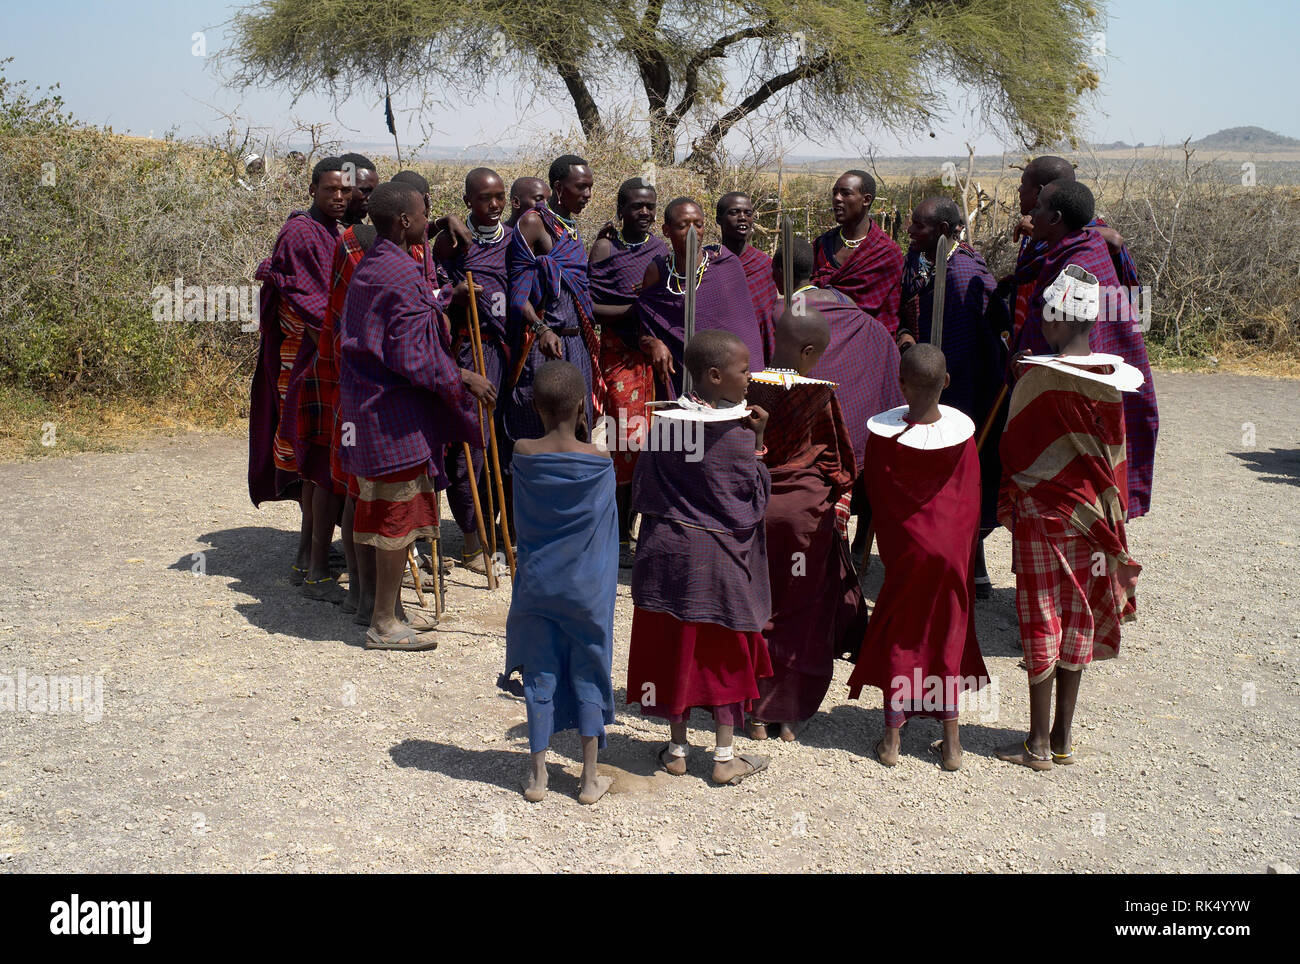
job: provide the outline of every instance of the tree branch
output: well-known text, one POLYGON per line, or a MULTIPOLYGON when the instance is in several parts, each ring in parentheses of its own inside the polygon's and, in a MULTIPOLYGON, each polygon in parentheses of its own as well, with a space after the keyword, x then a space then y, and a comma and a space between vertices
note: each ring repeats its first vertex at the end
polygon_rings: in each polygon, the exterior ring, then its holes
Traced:
POLYGON ((703 137, 694 143, 690 154, 686 160, 686 165, 698 164, 705 154, 711 154, 733 126, 768 100, 775 94, 799 82, 823 73, 831 67, 832 59, 829 54, 822 54, 766 81, 734 108, 716 120, 703 137))
POLYGON ((685 115, 693 106, 698 95, 699 72, 709 60, 723 57, 729 47, 741 41, 769 36, 776 32, 776 25, 770 21, 765 24, 742 29, 720 37, 707 47, 697 52, 688 62, 684 70, 684 87, 682 97, 668 118, 671 127, 675 129, 685 115))

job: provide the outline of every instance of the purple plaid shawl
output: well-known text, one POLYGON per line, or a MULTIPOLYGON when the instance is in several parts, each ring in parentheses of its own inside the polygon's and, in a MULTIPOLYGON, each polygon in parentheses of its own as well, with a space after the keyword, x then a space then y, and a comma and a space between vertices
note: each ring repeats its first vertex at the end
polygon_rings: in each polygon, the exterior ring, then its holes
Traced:
POLYGON ((745 632, 761 632, 771 613, 764 518, 772 484, 768 470, 754 453, 754 434, 738 421, 704 424, 702 461, 690 462, 682 451, 648 451, 640 453, 633 476, 632 508, 643 515, 631 585, 632 598, 637 607, 666 613, 683 622, 706 622, 745 632))
POLYGON ((463 386, 459 370, 439 335, 440 318, 420 264, 394 244, 381 237, 365 255, 352 275, 341 323, 340 422, 355 425, 355 445, 341 448, 344 470, 359 477, 375 478, 424 464, 439 490, 447 485, 442 452, 447 443, 467 441, 480 448, 482 444, 474 401, 463 386))
MULTIPOLYGON (((1021 242, 1015 270, 1015 279, 1017 284, 1031 284, 1039 277, 1047 251, 1046 243, 1036 243, 1027 237, 1023 237, 1021 242)), ((1139 286, 1138 274, 1135 262, 1126 245, 1122 245, 1120 251, 1109 253, 1116 274, 1122 285, 1132 288, 1139 286)), ((1094 218, 1084 229, 1108 226, 1107 222, 1101 218, 1094 218)))
MULTIPOLYGON (((506 311, 508 281, 507 268, 507 255, 514 229, 503 224, 504 236, 494 244, 471 243, 467 251, 451 258, 436 260, 436 266, 452 286, 464 281, 466 272, 472 272, 478 290, 477 305, 480 325, 504 343, 506 336, 506 311)), ((454 305, 449 311, 458 328, 466 323, 469 310, 454 305)))
MULTIPOLYGON (((294 496, 277 480, 272 448, 281 416, 277 385, 281 366, 280 351, 283 338, 277 309, 282 298, 312 331, 319 333, 328 305, 334 249, 338 238, 337 223, 314 211, 293 211, 278 235, 271 257, 261 262, 254 277, 263 283, 259 297, 260 319, 259 356, 252 383, 250 405, 248 486, 253 505, 294 496)), ((314 342, 305 336, 304 345, 313 347, 304 363, 301 350, 295 365, 309 363, 314 354, 314 342)))
POLYGON ((834 288, 805 291, 809 304, 823 314, 830 326, 831 342, 818 363, 808 372, 808 376, 837 382, 836 396, 851 439, 859 474, 862 470, 868 432, 867 423, 872 416, 904 403, 898 380, 899 352, 893 339, 883 325, 861 310, 848 296, 834 288))
MULTIPOLYGON (((589 264, 590 285, 593 302, 602 305, 627 305, 636 301, 642 284, 647 266, 658 257, 667 257, 668 247, 661 238, 650 235, 646 241, 633 247, 626 246, 616 237, 611 240, 612 252, 609 257, 599 262, 589 264)), ((618 332, 626 342, 636 347, 635 319, 631 317, 626 324, 627 330, 618 332)))
POLYGON ((1067 236, 1046 252, 1041 262, 1026 317, 1013 346, 1013 354, 1023 350, 1036 354, 1051 353, 1042 333, 1043 292, 1067 265, 1074 264, 1095 275, 1102 290, 1101 313, 1089 337, 1092 351, 1118 355, 1142 372, 1145 380, 1139 392, 1123 394, 1127 446, 1128 520, 1149 512, 1159 420, 1154 384, 1140 321, 1133 312, 1128 295, 1129 288, 1120 278, 1108 245, 1099 235, 1085 229, 1067 236))
POLYGON ((536 255, 521 231, 515 230, 511 235, 507 258, 509 289, 509 321, 507 329, 513 350, 523 342, 523 305, 528 301, 551 327, 577 327, 583 317, 589 321, 594 317, 587 266, 586 250, 581 239, 570 234, 544 201, 535 208, 554 243, 550 254, 536 255))
MULTIPOLYGON (((726 249, 708 248, 709 262, 696 294, 696 330, 719 329, 732 332, 745 343, 750 352, 750 367, 753 372, 763 369, 764 348, 761 331, 748 295, 748 285, 739 258, 726 249)), ((642 292, 637 304, 639 330, 663 341, 672 353, 676 369, 673 392, 680 393, 684 334, 684 295, 674 293, 667 288, 669 272, 667 255, 655 259, 661 279, 653 288, 642 292)))

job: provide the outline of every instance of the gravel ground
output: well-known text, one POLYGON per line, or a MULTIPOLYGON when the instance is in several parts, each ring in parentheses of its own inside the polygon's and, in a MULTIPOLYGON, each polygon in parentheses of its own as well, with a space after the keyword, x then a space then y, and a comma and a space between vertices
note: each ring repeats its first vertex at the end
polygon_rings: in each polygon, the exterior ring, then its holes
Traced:
MULTIPOLYGON (((925 747, 940 734, 937 722, 918 719, 905 730, 901 765, 888 771, 871 756, 882 727, 879 692, 850 704, 841 663, 826 702, 795 743, 739 744, 774 756, 770 771, 734 789, 708 783, 709 731, 694 728, 692 772, 679 779, 654 771, 665 728, 621 709, 602 760, 614 791, 592 809, 577 804, 578 745, 572 733, 556 739, 548 799, 532 806, 519 795, 527 744, 523 702, 498 692, 509 585, 492 594, 462 568, 453 573, 442 645, 426 654, 366 652, 357 629, 332 607, 304 600, 286 581, 297 509, 282 504, 255 511, 246 501, 244 441, 204 433, 150 441, 134 452, 0 465, 5 550, 0 557, 0 698, 8 674, 102 677, 102 716, 89 695, 78 712, 0 711, 0 871, 223 871, 1262 871, 1275 860, 1299 865, 1300 623, 1300 407, 1296 381, 1221 375, 1159 375, 1162 425, 1153 514, 1130 526, 1130 546, 1143 565, 1138 622, 1126 628, 1121 659, 1096 664, 1086 675, 1077 722, 1078 765, 1040 775, 996 761, 991 749, 1019 737, 1027 723, 1026 679, 1019 668, 1008 538, 1001 531, 988 541, 995 597, 978 608, 979 639, 999 691, 995 708, 963 716, 964 770, 946 774, 925 747)), ((616 618, 615 687, 621 700, 632 605, 623 584, 616 618)), ((865 584, 874 599, 881 573, 878 559, 865 584)), ((447 527, 446 549, 458 549, 460 536, 447 527)))

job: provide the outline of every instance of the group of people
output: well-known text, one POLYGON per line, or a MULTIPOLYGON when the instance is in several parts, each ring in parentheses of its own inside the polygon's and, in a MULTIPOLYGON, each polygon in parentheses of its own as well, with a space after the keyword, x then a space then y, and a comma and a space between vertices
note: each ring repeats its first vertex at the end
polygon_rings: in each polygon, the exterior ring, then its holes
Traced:
POLYGON ((753 245, 756 205, 741 191, 722 195, 713 214, 722 243, 701 247, 688 279, 688 240, 705 232, 706 207, 684 196, 661 206, 653 184, 635 177, 618 187, 616 215, 587 249, 576 225, 596 182, 585 159, 565 154, 540 177, 506 182, 486 167, 465 176, 465 214, 431 218, 428 182, 411 170, 380 184, 373 162, 348 154, 314 165, 308 210, 293 212, 261 267, 261 348, 251 408, 249 484, 253 501, 296 499, 303 521, 290 577, 309 598, 338 604, 364 626, 367 648, 417 650, 436 647, 436 616, 402 608, 401 585, 411 543, 437 535, 440 490, 465 537, 462 564, 481 573, 494 564, 479 535, 486 419, 497 428, 511 491, 501 510, 518 540, 502 685, 518 687, 526 703, 532 761, 524 795, 539 800, 546 790, 546 752, 555 731, 577 728, 585 757, 579 799, 592 804, 609 788, 595 764, 614 714, 612 639, 618 570, 630 568, 633 615, 625 699, 670 727, 658 763, 672 775, 688 772, 690 712, 707 708, 716 727, 712 780, 733 785, 767 768, 767 757, 734 751, 734 733, 793 740, 829 692, 836 658, 851 659, 850 696, 871 685, 885 692, 885 730, 875 752, 885 766, 898 763, 901 727, 915 714, 942 720, 941 766, 959 769, 958 702, 989 681, 975 634, 974 601, 990 593, 981 540, 1000 523, 1010 529, 1031 714, 1029 738, 997 755, 1038 771, 1074 762, 1070 729, 1083 666, 1118 652, 1120 623, 1132 617, 1137 564, 1128 553, 1124 524, 1149 508, 1158 413, 1141 331, 1129 300, 1137 272, 1119 234, 1095 216, 1093 195, 1062 158, 1040 157, 1024 168, 1016 271, 999 282, 964 236, 964 216, 949 198, 927 198, 912 212, 906 253, 871 218, 876 183, 865 171, 846 171, 831 190, 835 227, 811 242, 795 237, 769 256, 753 245), (870 618, 858 578, 875 539, 886 578, 870 618), (335 525, 342 527, 347 588, 329 563, 335 525), (652 445, 652 428, 670 425, 699 444, 652 445))

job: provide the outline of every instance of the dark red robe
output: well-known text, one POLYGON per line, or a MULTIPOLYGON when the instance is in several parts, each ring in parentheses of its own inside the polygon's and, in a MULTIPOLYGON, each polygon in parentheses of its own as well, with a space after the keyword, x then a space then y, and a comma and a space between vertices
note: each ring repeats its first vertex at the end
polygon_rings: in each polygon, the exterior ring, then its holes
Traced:
POLYGON ((943 706, 922 705, 924 687, 937 679, 948 697, 985 686, 989 677, 976 638, 974 615, 974 559, 980 520, 980 466, 972 430, 962 443, 923 451, 873 432, 867 444, 867 485, 878 547, 886 574, 855 668, 849 679, 850 698, 856 698, 864 685, 881 687, 886 706, 913 715, 942 715, 943 706))

